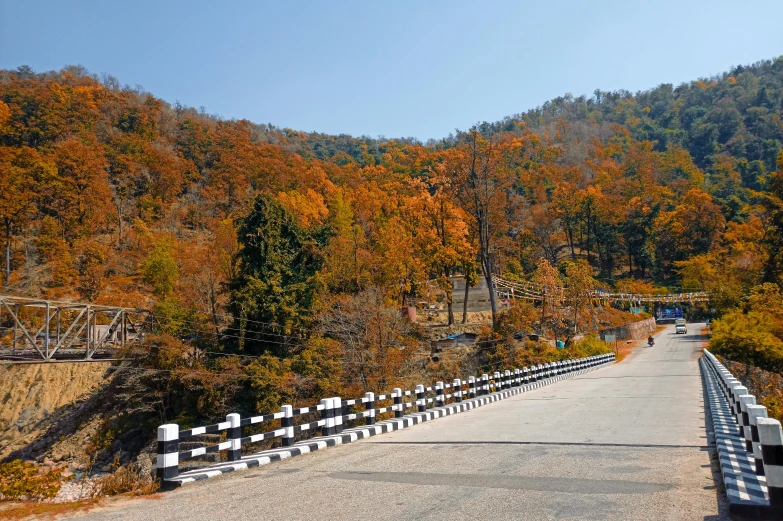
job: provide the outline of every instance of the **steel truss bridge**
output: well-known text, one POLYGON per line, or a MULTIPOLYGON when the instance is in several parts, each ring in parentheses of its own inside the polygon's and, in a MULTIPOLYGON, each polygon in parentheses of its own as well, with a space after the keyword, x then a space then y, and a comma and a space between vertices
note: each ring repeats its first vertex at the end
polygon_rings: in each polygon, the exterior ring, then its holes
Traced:
POLYGON ((141 341, 146 333, 151 331, 152 313, 148 310, 81 303, 65 302, 0 295, 0 359, 11 360, 34 360, 51 361, 56 359, 87 360, 110 358, 128 344, 141 341))

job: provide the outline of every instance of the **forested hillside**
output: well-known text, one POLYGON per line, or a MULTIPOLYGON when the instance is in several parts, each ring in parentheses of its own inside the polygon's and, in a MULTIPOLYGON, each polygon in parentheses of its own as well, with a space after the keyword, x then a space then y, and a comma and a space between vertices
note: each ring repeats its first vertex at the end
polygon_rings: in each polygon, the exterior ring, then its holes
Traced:
MULTIPOLYGON (((248 214, 257 194, 269 194, 305 228, 322 227, 330 237, 319 272, 330 289, 353 290, 375 283, 390 290, 399 302, 423 294, 426 281, 462 268, 443 265, 442 252, 433 252, 432 236, 445 233, 441 248, 462 248, 462 257, 471 257, 477 245, 471 217, 459 200, 459 157, 470 147, 471 131, 426 146, 415 142, 310 134, 242 121, 223 121, 188 108, 172 106, 138 89, 123 88, 111 76, 101 81, 77 67, 39 75, 24 67, 0 75, 3 180, 2 221, 10 264, 10 289, 29 294, 65 295, 98 301, 122 287, 128 304, 150 305, 152 292, 172 294, 190 306, 203 299, 217 301, 235 274, 237 222, 248 214), (174 260, 169 290, 154 289, 151 255, 174 260), (199 281, 205 265, 215 267, 209 282, 199 281), (355 252, 352 266, 345 265, 349 239, 355 252), (386 255, 404 244, 407 255, 386 255), (442 198, 442 224, 434 213, 442 198)), ((640 94, 596 92, 592 98, 566 96, 500 123, 479 125, 476 130, 500 154, 503 200, 496 206, 506 215, 493 232, 499 242, 493 253, 494 269, 527 275, 540 255, 556 264, 566 258, 586 258, 609 284, 630 275, 678 286, 675 262, 715 251, 728 238, 743 237, 745 245, 757 244, 762 216, 753 210, 776 165, 783 129, 783 59, 779 58, 673 88, 670 84, 640 94)), ((760 252, 741 252, 753 256, 756 270, 763 269, 760 252)))
MULTIPOLYGON (((122 414, 146 414, 148 419, 218 417, 242 395, 248 408, 261 410, 334 391, 384 388, 423 364, 415 349, 420 334, 394 308, 440 297, 449 309, 450 322, 460 321, 459 310, 452 310, 450 277, 462 273, 472 280, 495 273, 511 278, 585 290, 560 297, 579 311, 595 285, 649 293, 661 286, 707 289, 717 313, 778 301, 783 258, 783 57, 680 86, 663 85, 639 94, 597 91, 592 98, 566 96, 499 123, 485 123, 434 143, 331 136, 218 118, 191 108, 171 105, 137 88, 122 87, 115 78, 94 76, 78 66, 40 74, 25 67, 0 73, 0 230, 3 240, 3 293, 153 308, 160 328, 144 363, 149 373, 133 373, 123 384, 122 414), (191 358, 193 344, 203 351, 191 358)), ((492 348, 523 324, 556 335, 558 330, 543 312, 521 305, 503 317, 493 316, 492 348)), ((783 359, 779 314, 757 326, 768 330, 770 349, 783 359)), ((456 369, 443 362, 428 368, 445 378, 456 369)), ((518 355, 540 357, 547 353, 519 344, 518 355)), ((488 357, 517 356, 499 349, 488 357)))

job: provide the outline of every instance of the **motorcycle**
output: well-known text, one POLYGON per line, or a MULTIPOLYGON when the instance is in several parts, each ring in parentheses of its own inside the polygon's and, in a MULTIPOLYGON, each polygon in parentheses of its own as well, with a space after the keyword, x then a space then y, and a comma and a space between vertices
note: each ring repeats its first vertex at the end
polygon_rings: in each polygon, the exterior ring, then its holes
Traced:
POLYGON ((649 339, 648 340, 648 346, 650 347, 654 346, 655 343, 653 339, 651 338, 649 339))

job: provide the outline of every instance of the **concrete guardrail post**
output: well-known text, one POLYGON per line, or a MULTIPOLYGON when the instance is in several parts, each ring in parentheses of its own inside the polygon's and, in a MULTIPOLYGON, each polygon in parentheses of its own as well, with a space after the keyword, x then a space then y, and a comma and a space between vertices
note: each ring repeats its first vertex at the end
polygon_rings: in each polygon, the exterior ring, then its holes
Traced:
POLYGON ((488 374, 482 374, 482 395, 486 395, 489 394, 489 378, 488 374))
POLYGON ((501 373, 497 371, 493 373, 493 378, 494 386, 493 392, 497 392, 503 388, 503 383, 501 375, 501 373))
POLYGON ((733 393, 733 388, 742 385, 739 381, 732 377, 732 378, 727 379, 726 391, 725 393, 726 397, 729 401, 729 404, 733 412, 734 408, 733 393))
POLYGON ((334 412, 334 433, 337 434, 341 433, 343 430, 343 418, 344 412, 342 402, 340 397, 332 397, 332 404, 334 412))
POLYGON ((778 420, 767 418, 757 418, 757 424, 759 435, 763 462, 770 503, 770 506, 776 509, 783 509, 783 431, 778 420))
POLYGON ((374 392, 367 392, 365 395, 366 402, 365 405, 367 413, 366 418, 366 425, 374 425, 376 420, 375 397, 374 392))
POLYGON ((283 415, 281 419, 281 426, 285 431, 282 438, 282 446, 289 447, 294 444, 293 413, 292 405, 284 405, 280 408, 283 415))
POLYGON ((402 402, 402 389, 396 387, 393 391, 393 398, 395 414, 395 418, 401 418, 404 414, 402 402))
POLYGON ((230 448, 227 455, 229 461, 239 461, 241 458, 241 419, 239 414, 235 413, 231 413, 226 416, 226 421, 229 422, 230 426, 227 432, 227 437, 231 444, 230 448))
POLYGON ((514 369, 514 374, 513 385, 514 387, 518 387, 521 385, 521 381, 520 370, 517 368, 514 369))
POLYGON ((455 379, 453 383, 453 395, 456 403, 461 403, 462 399, 462 383, 460 379, 455 379))
POLYGON ((468 382, 469 388, 469 398, 475 398, 476 396, 476 384, 475 380, 476 380, 474 376, 469 376, 468 382))
POLYGON ((738 427, 738 431, 742 436, 741 416, 739 396, 747 394, 747 388, 739 384, 732 384, 729 402, 732 414, 733 415, 738 427))
POLYGON ((740 416, 741 422, 739 425, 742 435, 745 440, 746 450, 751 453, 752 450, 749 415, 747 409, 748 406, 755 405, 756 401, 755 396, 748 394, 739 396, 740 404, 740 416))
POLYGON ((441 380, 435 383, 436 395, 436 406, 440 407, 445 405, 444 384, 441 380))
POLYGON ((334 434, 333 425, 334 427, 334 412, 331 398, 325 398, 320 401, 320 404, 324 406, 321 412, 321 419, 325 421, 321 428, 321 432, 322 436, 329 436, 334 434))
POLYGON ((179 435, 179 426, 176 424, 166 424, 158 427, 157 440, 157 451, 156 472, 157 476, 161 481, 174 478, 178 475, 179 435))
POLYGON ((420 384, 416 385, 415 392, 416 398, 417 408, 419 412, 425 412, 427 407, 426 406, 424 386, 420 384))
POLYGON ((751 436, 752 452, 755 462, 755 470, 758 475, 763 475, 764 471, 763 460, 761 452, 757 420, 760 418, 767 418, 767 411, 766 407, 759 405, 750 405, 747 407, 749 418, 751 436))

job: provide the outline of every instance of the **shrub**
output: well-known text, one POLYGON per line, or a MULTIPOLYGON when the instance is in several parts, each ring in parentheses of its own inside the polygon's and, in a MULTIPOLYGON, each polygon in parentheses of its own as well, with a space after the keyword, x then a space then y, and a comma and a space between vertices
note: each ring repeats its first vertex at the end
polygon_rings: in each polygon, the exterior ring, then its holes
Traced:
POLYGON ((751 312, 747 314, 736 311, 727 314, 711 324, 712 336, 710 343, 710 349, 714 354, 721 355, 733 361, 752 365, 768 371, 783 372, 783 342, 772 333, 778 327, 773 317, 767 313, 761 312, 751 312))
POLYGON ((742 382, 757 399, 759 404, 767 407, 769 417, 783 421, 783 376, 763 370, 748 364, 743 364, 719 357, 720 360, 732 374, 742 382))
POLYGON ((614 351, 612 345, 595 336, 590 335, 577 342, 567 350, 569 354, 568 358, 580 358, 610 353, 614 351))
POLYGON ((123 466, 119 466, 119 460, 115 459, 114 465, 115 471, 98 479, 96 489, 96 495, 115 495, 127 493, 131 493, 134 495, 143 495, 155 493, 159 488, 159 481, 151 477, 148 473, 144 472, 139 464, 133 463, 123 466))
POLYGON ((60 489, 63 481, 62 474, 63 468, 53 468, 49 470, 42 469, 31 462, 24 462, 20 460, 15 460, 11 462, 0 464, 0 500, 39 500, 50 499, 56 496, 60 489))

